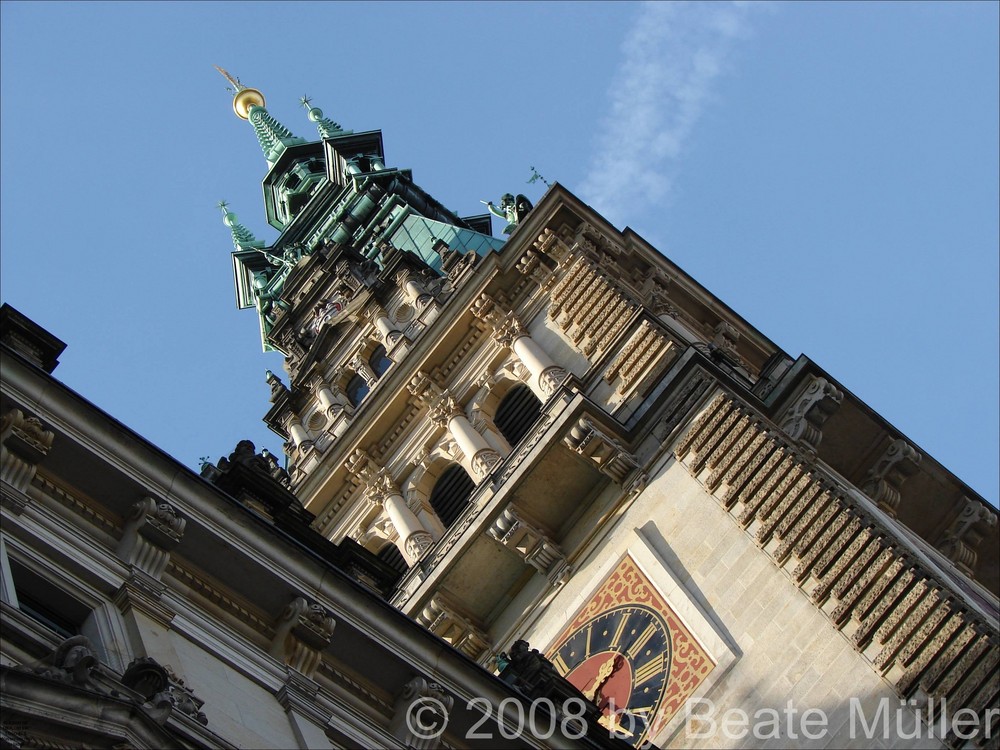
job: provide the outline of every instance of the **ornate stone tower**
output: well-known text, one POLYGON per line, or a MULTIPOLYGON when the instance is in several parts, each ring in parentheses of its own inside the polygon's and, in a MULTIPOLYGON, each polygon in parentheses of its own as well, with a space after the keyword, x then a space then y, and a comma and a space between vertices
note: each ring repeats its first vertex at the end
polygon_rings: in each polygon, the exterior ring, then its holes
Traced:
POLYGON ((336 542, 349 537, 401 572, 391 603, 485 667, 520 638, 543 650, 561 672, 604 711, 606 728, 634 744, 727 746, 741 743, 720 730, 721 711, 756 712, 790 706, 824 712, 826 737, 835 744, 853 739, 846 719, 861 712, 870 726, 881 705, 920 741, 964 742, 953 712, 967 708, 980 738, 997 731, 997 511, 805 356, 790 357, 635 233, 619 231, 557 183, 534 208, 521 195, 500 201, 509 239, 493 238, 488 215, 460 219, 416 185, 409 171, 386 166, 380 131, 347 132, 316 108, 307 109, 320 137, 308 142, 294 137, 265 110, 263 95, 234 81, 236 114, 251 123, 269 164, 264 184, 266 218, 281 234, 268 248, 226 211, 235 246, 233 261, 238 304, 259 312, 263 345, 283 352, 288 384, 269 372, 272 405, 264 420, 284 438, 292 488, 324 536, 336 542))

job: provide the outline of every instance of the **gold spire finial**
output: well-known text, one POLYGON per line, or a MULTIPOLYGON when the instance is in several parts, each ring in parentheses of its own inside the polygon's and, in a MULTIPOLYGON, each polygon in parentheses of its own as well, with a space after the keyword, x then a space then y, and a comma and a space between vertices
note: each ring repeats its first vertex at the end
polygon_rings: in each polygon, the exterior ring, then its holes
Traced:
POLYGON ((215 67, 233 86, 234 96, 233 105, 234 111, 239 118, 246 120, 249 118, 249 113, 252 107, 256 106, 265 107, 265 101, 263 95, 259 90, 245 86, 236 78, 220 67, 216 65, 215 67))

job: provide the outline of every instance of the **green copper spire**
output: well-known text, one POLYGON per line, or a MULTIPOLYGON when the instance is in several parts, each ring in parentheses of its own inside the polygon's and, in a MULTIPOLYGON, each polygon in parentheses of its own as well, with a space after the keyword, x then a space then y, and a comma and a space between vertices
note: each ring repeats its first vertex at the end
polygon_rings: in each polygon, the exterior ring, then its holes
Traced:
POLYGON ((223 213, 223 221, 225 225, 231 229, 234 245, 237 250, 256 249, 262 249, 264 246, 264 242, 256 239, 251 231, 239 223, 237 215, 229 210, 227 202, 223 200, 219 202, 218 206, 223 213))
POLYGON ((266 110, 264 97, 259 90, 244 86, 241 82, 219 66, 214 67, 233 85, 234 97, 233 105, 235 113, 242 119, 247 119, 253 127, 268 163, 273 166, 287 146, 305 143, 304 139, 295 136, 266 110))
POLYGON ((316 123, 319 134, 323 138, 329 138, 351 132, 344 130, 340 124, 324 117, 321 109, 317 107, 310 107, 311 101, 306 94, 300 100, 301 105, 308 111, 308 119, 312 122, 316 123))

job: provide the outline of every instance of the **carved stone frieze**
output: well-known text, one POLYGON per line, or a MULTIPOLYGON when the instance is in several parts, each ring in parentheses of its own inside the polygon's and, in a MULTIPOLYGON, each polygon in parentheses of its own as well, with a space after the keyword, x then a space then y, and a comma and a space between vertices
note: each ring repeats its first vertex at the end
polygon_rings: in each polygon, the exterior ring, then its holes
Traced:
POLYGON ((822 436, 822 427, 829 417, 836 411, 843 399, 843 393, 825 378, 815 377, 785 414, 781 427, 791 438, 808 450, 814 452, 818 449, 822 436))
POLYGON ((308 677, 312 678, 320 662, 323 649, 331 642, 336 623, 333 617, 319 604, 310 604, 304 597, 298 597, 291 602, 279 619, 275 629, 275 635, 269 651, 272 656, 308 677))
POLYGON ((907 478, 915 473, 922 457, 920 453, 902 439, 897 439, 891 443, 884 453, 876 462, 869 472, 861 489, 878 504, 881 509, 893 516, 896 515, 901 495, 901 485, 907 478))
POLYGON ((170 552, 182 539, 186 522, 170 504, 147 497, 134 504, 116 552, 123 561, 137 568, 156 580, 160 579, 168 563, 170 552))

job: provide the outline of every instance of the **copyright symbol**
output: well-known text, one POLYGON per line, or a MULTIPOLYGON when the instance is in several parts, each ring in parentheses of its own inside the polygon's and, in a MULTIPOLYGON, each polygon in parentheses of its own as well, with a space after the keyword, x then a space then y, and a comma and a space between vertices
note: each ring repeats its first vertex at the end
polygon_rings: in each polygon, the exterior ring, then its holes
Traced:
POLYGON ((447 709, 442 701, 432 697, 419 697, 411 703, 407 709, 405 719, 408 731, 417 739, 433 739, 439 737, 444 731, 448 722, 447 709))

